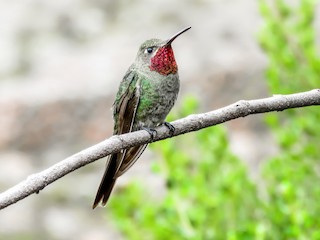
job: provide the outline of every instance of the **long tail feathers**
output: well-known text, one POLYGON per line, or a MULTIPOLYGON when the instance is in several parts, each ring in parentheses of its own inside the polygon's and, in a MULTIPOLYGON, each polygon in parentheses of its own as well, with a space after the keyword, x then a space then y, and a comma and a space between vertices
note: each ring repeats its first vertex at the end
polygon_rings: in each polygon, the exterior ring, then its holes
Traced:
POLYGON ((147 144, 142 146, 134 147, 130 148, 122 153, 112 154, 109 159, 101 182, 98 190, 93 206, 93 210, 101 201, 103 206, 107 203, 117 178, 121 176, 125 172, 134 164, 143 152, 147 146, 147 144))
POLYGON ((96 195, 93 206, 92 205, 93 210, 102 200, 102 205, 104 206, 107 202, 111 193, 113 188, 116 181, 116 174, 118 167, 117 168, 118 163, 117 158, 118 158, 118 154, 114 154, 109 158, 108 163, 101 182, 96 195))

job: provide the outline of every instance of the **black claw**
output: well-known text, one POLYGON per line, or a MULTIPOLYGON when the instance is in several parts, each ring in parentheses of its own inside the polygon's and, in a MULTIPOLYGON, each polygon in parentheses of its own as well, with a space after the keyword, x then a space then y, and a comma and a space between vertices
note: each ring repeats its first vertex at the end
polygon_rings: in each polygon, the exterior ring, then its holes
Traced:
POLYGON ((171 124, 168 122, 164 122, 164 124, 169 130, 170 135, 172 136, 173 135, 175 131, 175 127, 171 124))
POLYGON ((143 127, 142 129, 146 131, 150 134, 152 140, 156 137, 157 133, 157 131, 156 130, 151 128, 143 127))

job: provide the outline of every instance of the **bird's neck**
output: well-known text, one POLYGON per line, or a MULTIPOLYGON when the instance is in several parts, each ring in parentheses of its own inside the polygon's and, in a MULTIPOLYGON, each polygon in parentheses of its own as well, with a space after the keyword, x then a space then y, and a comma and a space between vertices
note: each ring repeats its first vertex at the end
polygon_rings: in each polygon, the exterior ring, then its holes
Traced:
POLYGON ((155 55, 151 60, 150 69, 151 71, 155 71, 162 75, 166 75, 173 74, 177 73, 178 68, 175 59, 173 51, 171 46, 169 45, 170 46, 166 46, 159 48, 155 55))

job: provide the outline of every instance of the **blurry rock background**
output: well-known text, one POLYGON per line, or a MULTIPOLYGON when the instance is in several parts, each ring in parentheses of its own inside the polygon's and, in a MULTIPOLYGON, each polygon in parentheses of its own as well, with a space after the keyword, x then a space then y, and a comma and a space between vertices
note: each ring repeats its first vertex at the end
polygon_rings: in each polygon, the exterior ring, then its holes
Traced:
MULTIPOLYGON (((209 111, 241 99, 261 98, 268 95, 263 75, 266 60, 256 40, 256 34, 261 23, 256 0, 219 0, 159 1, 133 0, 129 1, 95 0, 79 0, 61 1, 36 0, 18 1, 0 1, 0 192, 4 191, 33 173, 38 172, 67 157, 112 135, 113 122, 110 109, 121 78, 134 59, 139 46, 144 40, 155 37, 165 39, 188 25, 193 28, 172 44, 179 67, 182 90, 176 106, 180 106, 184 94, 193 94, 201 100, 201 111, 209 111)), ((106 209, 91 210, 91 205, 103 172, 105 161, 100 160, 61 179, 46 188, 37 195, 33 195, 5 209, 0 212, 0 239, 97 239, 121 239, 120 235, 107 219, 106 209)), ((227 124, 233 150, 246 161, 254 178, 259 162, 274 151, 270 134, 265 130, 261 115, 233 121, 227 124)), ((119 182, 119 187, 134 178, 148 178, 151 186, 159 181, 150 174, 149 165, 153 158, 152 152, 146 152, 132 169, 119 182)))

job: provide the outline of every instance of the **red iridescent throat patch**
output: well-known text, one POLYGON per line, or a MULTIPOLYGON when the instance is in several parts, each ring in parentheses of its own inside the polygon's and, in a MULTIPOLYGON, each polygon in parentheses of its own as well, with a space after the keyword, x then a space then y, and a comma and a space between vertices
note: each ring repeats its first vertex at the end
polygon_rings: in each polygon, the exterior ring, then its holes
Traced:
POLYGON ((173 51, 171 45, 159 48, 156 54, 151 60, 151 64, 150 68, 152 71, 156 71, 162 75, 166 75, 173 74, 177 73, 177 65, 175 60, 173 51))

